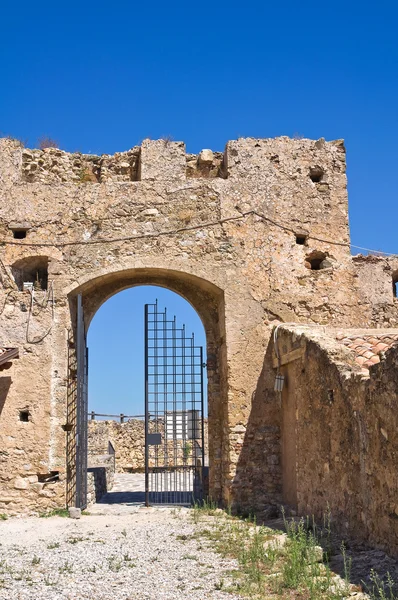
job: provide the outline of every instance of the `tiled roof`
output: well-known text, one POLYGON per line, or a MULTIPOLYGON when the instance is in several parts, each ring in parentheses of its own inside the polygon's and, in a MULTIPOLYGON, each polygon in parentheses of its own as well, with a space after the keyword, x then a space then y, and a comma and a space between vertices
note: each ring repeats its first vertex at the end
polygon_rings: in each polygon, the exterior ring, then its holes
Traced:
POLYGON ((369 367, 380 362, 380 354, 385 352, 390 348, 398 343, 398 333, 384 333, 380 334, 374 333, 367 335, 347 335, 343 332, 336 335, 337 340, 355 354, 355 362, 361 367, 363 374, 369 374, 369 367))
POLYGON ((11 361, 12 359, 17 358, 18 358, 19 354, 19 352, 17 348, 8 348, 0 347, 0 368, 11 361))

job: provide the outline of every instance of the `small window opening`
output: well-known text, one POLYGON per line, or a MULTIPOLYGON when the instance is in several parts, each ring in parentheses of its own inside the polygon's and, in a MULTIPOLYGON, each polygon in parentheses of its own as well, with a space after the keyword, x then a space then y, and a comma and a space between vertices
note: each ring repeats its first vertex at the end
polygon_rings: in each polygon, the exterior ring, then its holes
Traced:
POLYGON ((318 183, 322 181, 324 175, 324 171, 321 167, 317 166, 310 168, 309 174, 310 178, 314 183, 318 183))
POLYGON ((57 481, 59 481, 59 471, 51 471, 50 473, 42 474, 37 474, 39 484, 40 483, 51 483, 57 481))
POLYGON ((25 239, 27 235, 27 230, 25 229, 15 229, 17 230, 13 230, 13 238, 16 239, 25 239))
POLYGON ((30 414, 29 411, 20 411, 19 414, 19 420, 23 422, 29 422, 29 418, 30 414))
POLYGON ((307 240, 307 236, 304 234, 297 234, 296 237, 296 244, 301 245, 306 245, 307 240))
POLYGON ((24 291, 24 284, 30 283, 35 291, 47 290, 48 282, 48 257, 42 256, 34 256, 16 261, 12 267, 12 273, 19 290, 24 291))
POLYGON ((315 251, 306 257, 305 266, 310 269, 315 271, 323 269, 331 266, 329 262, 326 258, 327 258, 325 253, 319 251, 315 251))
POLYGON ((392 278, 393 290, 393 294, 394 298, 398 298, 398 270, 394 272, 393 273, 392 278))

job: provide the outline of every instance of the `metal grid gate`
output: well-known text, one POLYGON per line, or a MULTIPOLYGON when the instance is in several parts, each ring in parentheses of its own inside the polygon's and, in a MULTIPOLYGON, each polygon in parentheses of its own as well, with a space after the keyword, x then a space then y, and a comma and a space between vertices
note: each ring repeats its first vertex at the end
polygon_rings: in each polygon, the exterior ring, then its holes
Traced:
POLYGON ((76 328, 68 333, 68 380, 67 403, 67 490, 67 505, 84 509, 87 505, 87 453, 88 433, 87 428, 88 412, 88 352, 86 341, 82 296, 78 294, 77 299, 76 328))
POLYGON ((176 318, 169 319, 166 310, 160 311, 157 303, 145 305, 145 500, 147 507, 151 504, 190 504, 203 498, 203 477, 205 453, 204 418, 203 359, 203 347, 195 345, 194 334, 187 336, 185 326, 177 327, 176 318))
POLYGON ((82 509, 86 508, 87 504, 87 476, 88 434, 88 350, 86 344, 85 328, 82 301, 82 296, 78 294, 77 303, 76 351, 77 380, 76 391, 77 395, 76 408, 76 489, 75 506, 82 509))

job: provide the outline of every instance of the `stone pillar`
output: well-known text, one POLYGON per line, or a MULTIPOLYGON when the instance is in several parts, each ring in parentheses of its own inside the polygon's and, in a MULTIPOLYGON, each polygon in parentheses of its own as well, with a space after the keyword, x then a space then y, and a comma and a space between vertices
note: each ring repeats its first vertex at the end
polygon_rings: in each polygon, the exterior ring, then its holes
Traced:
POLYGON ((163 139, 157 140, 151 140, 147 139, 142 142, 140 160, 139 179, 151 181, 174 180, 186 180, 186 161, 185 144, 182 142, 175 142, 163 139))

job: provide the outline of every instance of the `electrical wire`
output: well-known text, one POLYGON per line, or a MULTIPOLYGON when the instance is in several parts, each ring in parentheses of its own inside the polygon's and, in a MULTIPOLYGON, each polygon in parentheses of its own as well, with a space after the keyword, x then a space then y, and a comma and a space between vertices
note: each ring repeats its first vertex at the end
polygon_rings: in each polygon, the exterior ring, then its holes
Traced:
MULTIPOLYGON (((296 230, 288 226, 274 220, 257 211, 252 209, 237 216, 225 217, 225 218, 184 227, 156 232, 107 239, 102 238, 91 240, 79 240, 64 242, 46 242, 38 243, 32 242, 10 241, 4 240, 0 241, 0 245, 27 247, 66 247, 80 245, 92 245, 105 244, 154 238, 158 238, 164 236, 176 235, 181 233, 208 228, 230 222, 242 220, 251 215, 256 216, 265 222, 267 222, 281 229, 295 234, 296 230)), ((387 256, 396 256, 397 254, 372 249, 355 245, 348 242, 341 242, 334 240, 327 239, 316 236, 308 235, 308 239, 310 239, 332 245, 352 248, 376 254, 381 254, 387 256)))

